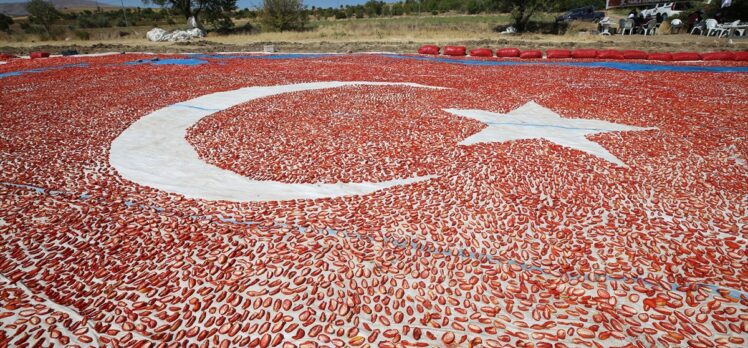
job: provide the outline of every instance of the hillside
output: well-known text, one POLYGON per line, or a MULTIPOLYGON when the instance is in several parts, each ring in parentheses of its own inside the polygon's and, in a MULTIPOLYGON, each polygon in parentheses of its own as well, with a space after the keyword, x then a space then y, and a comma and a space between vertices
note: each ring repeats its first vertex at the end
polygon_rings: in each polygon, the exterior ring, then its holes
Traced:
MULTIPOLYGON (((117 6, 107 2, 102 1, 84 0, 49 0, 57 9, 90 8, 103 7, 101 8, 117 7, 117 6)), ((25 7, 27 2, 15 2, 13 3, 0 3, 0 13, 2 13, 11 16, 24 16, 28 15, 25 7)))

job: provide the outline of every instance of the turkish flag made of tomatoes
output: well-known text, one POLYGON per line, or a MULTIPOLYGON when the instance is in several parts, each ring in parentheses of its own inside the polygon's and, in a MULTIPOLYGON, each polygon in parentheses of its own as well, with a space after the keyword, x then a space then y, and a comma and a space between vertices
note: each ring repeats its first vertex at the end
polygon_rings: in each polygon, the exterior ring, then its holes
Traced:
POLYGON ((0 66, 0 294, 0 342, 10 346, 34 345, 125 346, 169 344, 223 346, 556 346, 745 346, 748 308, 745 229, 748 191, 748 125, 745 121, 748 64, 737 59, 680 62, 619 59, 579 58, 576 50, 551 59, 408 55, 155 55, 135 54, 9 60, 0 66))

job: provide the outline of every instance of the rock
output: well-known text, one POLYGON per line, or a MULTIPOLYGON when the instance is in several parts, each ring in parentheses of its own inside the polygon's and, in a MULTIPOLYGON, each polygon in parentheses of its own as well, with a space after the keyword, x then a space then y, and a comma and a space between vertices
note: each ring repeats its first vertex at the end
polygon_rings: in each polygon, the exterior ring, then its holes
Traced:
POLYGON ((168 33, 164 30, 160 28, 154 28, 147 32, 146 36, 149 41, 159 42, 160 41, 167 41, 166 37, 168 36, 168 33))
POLYGON ((196 28, 194 28, 187 31, 193 38, 200 38, 205 37, 205 33, 202 29, 196 28))
POLYGON ((183 42, 191 40, 193 38, 201 38, 205 36, 205 32, 198 28, 193 28, 186 30, 176 30, 170 33, 160 28, 155 28, 147 32, 146 36, 150 41, 161 42, 167 41, 172 42, 183 42))

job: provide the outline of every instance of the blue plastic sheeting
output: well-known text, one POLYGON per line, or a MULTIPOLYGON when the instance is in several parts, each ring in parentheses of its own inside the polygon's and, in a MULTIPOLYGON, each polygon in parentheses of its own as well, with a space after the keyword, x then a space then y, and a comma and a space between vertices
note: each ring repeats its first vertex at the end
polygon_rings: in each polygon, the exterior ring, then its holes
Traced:
POLYGON ((177 65, 194 66, 208 63, 207 61, 199 59, 191 58, 174 58, 162 59, 156 58, 154 59, 143 59, 131 62, 124 63, 127 65, 154 64, 152 65, 177 65))
POLYGON ((186 54, 193 58, 206 59, 300 59, 307 58, 311 59, 318 58, 322 58, 331 56, 335 56, 335 54, 275 54, 259 55, 237 54, 186 54))
MULTIPOLYGON (((186 54, 191 58, 173 58, 161 59, 157 58, 149 59, 144 59, 123 63, 125 65, 138 65, 142 64, 165 65, 174 65, 195 66, 210 63, 204 59, 295 59, 306 58, 311 59, 335 56, 335 54, 283 54, 261 55, 222 54, 186 54)), ((15 76, 30 73, 37 73, 46 71, 63 69, 74 67, 88 67, 89 65, 84 62, 79 64, 72 64, 18 71, 0 73, 0 78, 15 76)))
POLYGON ((558 63, 561 65, 600 68, 610 68, 624 71, 647 72, 703 72, 726 73, 748 73, 748 67, 743 67, 735 66, 731 67, 709 66, 668 65, 634 63, 612 62, 569 62, 565 63, 558 63))
MULTIPOLYGON (((652 64, 604 61, 585 62, 541 61, 528 62, 518 61, 496 61, 461 59, 400 55, 382 55, 389 58, 402 59, 408 59, 439 62, 453 64, 481 66, 505 66, 538 65, 565 66, 589 68, 607 68, 625 71, 642 72, 703 72, 726 73, 748 73, 748 67, 740 66, 731 67, 709 66, 677 65, 652 64)), ((209 63, 204 59, 312 59, 338 56, 334 54, 281 54, 259 55, 225 54, 187 54, 191 58, 145 59, 124 63, 126 65, 150 64, 157 65, 177 65, 194 66, 209 63)), ((0 73, 0 78, 15 76, 30 73, 37 73, 74 67, 88 67, 87 63, 80 63, 18 71, 0 73)))
POLYGON ((330 54, 283 54, 261 55, 222 54, 186 54, 191 58, 173 58, 161 59, 157 58, 151 59, 143 59, 125 63, 127 65, 151 64, 156 65, 177 65, 194 66, 208 63, 207 59, 279 59, 320 58, 330 56, 330 54))
POLYGON ((439 62, 453 64, 483 66, 506 66, 539 65, 564 66, 591 68, 607 68, 635 72, 701 72, 732 73, 736 72, 743 73, 748 73, 748 67, 693 66, 685 65, 672 65, 650 64, 621 62, 599 61, 588 62, 538 61, 531 62, 517 61, 495 61, 464 59, 457 59, 437 57, 430 57, 399 55, 385 55, 386 57, 398 59, 408 59, 439 62))
POLYGON ((86 67, 89 65, 84 63, 78 64, 72 64, 49 67, 39 68, 27 70, 8 72, 4 73, 0 73, 0 78, 15 76, 32 73, 39 73, 47 71, 59 70, 67 68, 76 67, 86 67))
POLYGON ((198 59, 189 58, 185 59, 179 58, 175 58, 173 59, 161 59, 157 61, 152 62, 152 64, 157 65, 183 65, 192 66, 199 65, 207 63, 206 61, 198 59))

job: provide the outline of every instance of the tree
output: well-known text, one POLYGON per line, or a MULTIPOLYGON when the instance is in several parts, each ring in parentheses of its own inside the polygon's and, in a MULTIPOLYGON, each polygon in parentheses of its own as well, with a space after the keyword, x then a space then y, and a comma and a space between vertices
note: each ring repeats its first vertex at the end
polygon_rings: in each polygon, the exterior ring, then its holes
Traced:
POLYGON ((14 22, 12 18, 4 14, 0 13, 0 31, 4 31, 10 33, 10 25, 14 24, 14 22))
POLYGON ((168 7, 178 14, 183 16, 187 19, 194 16, 196 18, 204 8, 207 1, 205 0, 142 0, 144 4, 153 4, 158 5, 162 7, 168 7))
POLYGON ((207 3, 204 8, 202 17, 207 23, 211 24, 212 27, 220 32, 226 32, 230 30, 235 26, 231 18, 231 12, 237 8, 236 4, 238 0, 213 0, 211 1, 206 1, 207 3))
POLYGON ((361 19, 365 17, 365 11, 363 6, 355 6, 355 12, 356 18, 361 19))
MULTIPOLYGON (((705 9, 706 18, 714 18, 719 13, 720 13, 722 20, 727 22, 735 20, 748 18, 748 1, 732 1, 731 5, 727 7, 721 7, 721 1, 714 2, 714 1, 706 6, 705 9)), ((685 11, 687 16, 692 11, 685 11)))
POLYGON ((146 4, 155 4, 164 7, 169 7, 178 14, 182 15, 186 20, 193 16, 198 24, 198 26, 204 18, 216 28, 219 29, 223 26, 227 25, 234 26, 230 18, 230 13, 236 9, 237 0, 141 0, 146 4))
POLYGON ((530 20, 534 13, 539 10, 544 9, 553 1, 550 0, 501 0, 506 7, 511 7, 511 16, 513 20, 513 24, 517 31, 521 32, 525 31, 530 20))
POLYGON ((385 5, 384 1, 370 0, 364 4, 365 11, 368 17, 377 17, 382 15, 383 9, 385 5))
POLYGON ((271 30, 287 31, 292 30, 304 30, 308 20, 308 15, 301 0, 263 0, 262 23, 271 30))
POLYGON ((42 0, 32 0, 27 4, 26 9, 29 14, 29 22, 42 26, 45 32, 49 35, 51 26, 55 21, 61 17, 60 12, 56 10, 54 6, 50 3, 42 0))
POLYGON ((391 14, 394 16, 400 16, 404 14, 404 9, 402 3, 396 3, 392 5, 391 10, 391 14))
POLYGON ((390 5, 385 5, 382 10, 382 15, 387 17, 391 17, 392 16, 392 12, 391 7, 390 5))
POLYGON ((482 12, 485 10, 483 1, 479 0, 469 0, 465 5, 465 11, 469 14, 477 14, 482 12))
POLYGON ((345 11, 346 18, 353 18, 355 14, 355 8, 351 6, 347 5, 346 4, 345 11))
POLYGON ((571 9, 579 8, 589 6, 593 6, 597 9, 605 9, 606 0, 556 0, 554 1, 549 1, 548 6, 548 11, 559 12, 563 12, 567 11, 571 9))

